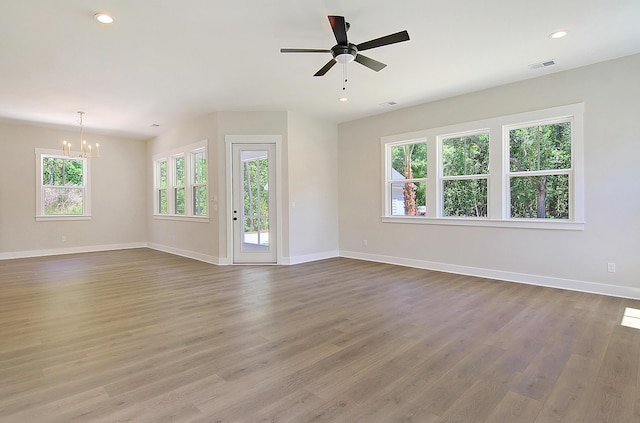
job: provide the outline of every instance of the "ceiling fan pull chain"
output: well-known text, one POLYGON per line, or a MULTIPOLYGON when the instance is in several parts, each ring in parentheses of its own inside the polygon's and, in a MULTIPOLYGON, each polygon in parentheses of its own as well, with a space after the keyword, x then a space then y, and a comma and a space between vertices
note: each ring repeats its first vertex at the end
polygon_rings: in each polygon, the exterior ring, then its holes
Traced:
POLYGON ((343 63, 343 91, 346 90, 347 74, 347 62, 343 63))

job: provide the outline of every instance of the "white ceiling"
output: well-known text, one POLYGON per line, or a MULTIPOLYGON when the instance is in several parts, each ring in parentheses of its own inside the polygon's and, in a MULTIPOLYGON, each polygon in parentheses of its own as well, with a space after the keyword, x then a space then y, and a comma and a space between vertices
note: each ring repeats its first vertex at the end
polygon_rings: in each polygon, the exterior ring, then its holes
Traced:
POLYGON ((0 0, 0 119, 54 125, 77 125, 76 111, 85 110, 85 127, 90 131, 147 139, 187 120, 215 111, 295 110, 333 122, 342 122, 407 106, 551 73, 640 52, 640 0, 318 0, 314 1, 294 0, 0 0), (347 103, 337 101, 342 94, 342 68, 337 65, 323 77, 311 76, 331 58, 330 54, 280 54, 280 47, 328 49, 336 43, 326 15, 343 15, 350 24, 349 41, 355 44, 407 29, 412 40, 367 51, 365 55, 389 65, 378 74, 354 62, 348 66, 347 103), (109 12, 116 20, 111 26, 99 25, 92 17, 97 12, 109 12), (528 65, 554 58, 556 65, 531 71, 528 65), (569 36, 555 41, 548 35, 556 29, 569 29, 569 36), (397 102, 397 106, 380 106, 389 101, 397 102))

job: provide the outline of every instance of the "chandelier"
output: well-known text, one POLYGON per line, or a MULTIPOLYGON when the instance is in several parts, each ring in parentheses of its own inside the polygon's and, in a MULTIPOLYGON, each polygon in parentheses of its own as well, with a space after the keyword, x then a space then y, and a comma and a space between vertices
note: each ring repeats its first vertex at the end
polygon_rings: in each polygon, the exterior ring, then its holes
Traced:
POLYGON ((96 158, 100 156, 100 148, 98 143, 95 144, 95 152, 92 145, 87 143, 83 136, 83 116, 85 112, 81 111, 76 112, 80 115, 79 121, 80 129, 80 148, 79 153, 76 157, 74 152, 71 151, 71 143, 64 140, 63 143, 63 154, 68 157, 89 158, 96 158))

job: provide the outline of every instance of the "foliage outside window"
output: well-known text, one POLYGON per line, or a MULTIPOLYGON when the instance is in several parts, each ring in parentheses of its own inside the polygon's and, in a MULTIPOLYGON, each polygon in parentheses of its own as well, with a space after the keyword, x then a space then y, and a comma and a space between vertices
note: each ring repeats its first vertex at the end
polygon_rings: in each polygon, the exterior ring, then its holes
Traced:
POLYGON ((442 139, 442 160, 443 174, 442 178, 443 208, 443 216, 487 217, 489 159, 489 133, 483 133, 470 135, 450 137, 442 139))
POLYGON ((509 173, 511 218, 570 219, 569 184, 572 166, 571 145, 571 123, 567 121, 540 125, 529 126, 509 130, 510 174, 509 173))
MULTIPOLYGON (((269 162, 267 156, 242 161, 243 171, 244 197, 243 211, 244 223, 244 233, 269 233, 269 162)), ((268 241, 268 237, 259 237, 261 245, 269 245, 268 241)))
POLYGON ((183 219, 207 217, 208 213, 207 206, 207 167, 206 140, 163 154, 154 155, 154 169, 155 175, 154 214, 170 218, 183 219))
POLYGON ((390 203, 391 214, 395 216, 414 216, 425 215, 427 210, 426 196, 427 168, 427 153, 426 142, 416 142, 390 146, 390 163, 388 188, 390 192, 390 203))
POLYGON ((157 162, 158 172, 158 178, 159 178, 157 191, 158 193, 158 202, 157 209, 159 214, 168 214, 168 207, 167 184, 168 179, 167 168, 167 160, 162 160, 157 162))
POLYGON ((57 154, 54 150, 48 150, 36 149, 38 180, 36 203, 36 215, 37 219, 54 218, 70 218, 89 217, 89 184, 87 159, 69 157, 57 154))
POLYGON ((192 177, 193 207, 193 214, 197 216, 207 216, 207 163, 205 151, 203 149, 192 153, 193 171, 192 177))
POLYGON ((584 228, 583 105, 580 103, 425 130, 382 138, 384 161, 383 222, 392 222, 534 228, 579 230, 584 228), (426 213, 420 213, 422 206, 426 213))
POLYGON ((175 214, 180 215, 184 215, 186 211, 185 202, 185 163, 184 155, 179 155, 181 156, 174 157, 173 162, 175 175, 173 191, 174 193, 174 204, 175 214))

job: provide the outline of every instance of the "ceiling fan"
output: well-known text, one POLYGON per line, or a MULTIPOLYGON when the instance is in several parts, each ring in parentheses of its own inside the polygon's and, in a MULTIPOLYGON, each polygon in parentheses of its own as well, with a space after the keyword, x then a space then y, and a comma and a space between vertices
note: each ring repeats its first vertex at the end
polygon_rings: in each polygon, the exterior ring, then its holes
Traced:
POLYGON ((330 49, 307 49, 281 48, 281 53, 331 53, 334 57, 317 72, 313 76, 323 76, 337 63, 341 63, 345 64, 350 62, 355 61, 377 72, 386 67, 387 65, 358 53, 362 51, 410 40, 409 35, 406 30, 358 44, 353 44, 348 41, 347 35, 350 25, 343 16, 328 16, 329 21, 335 36, 337 44, 330 49))

